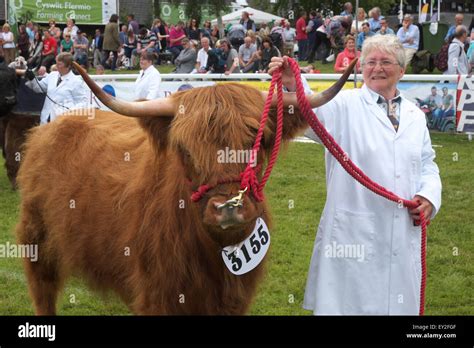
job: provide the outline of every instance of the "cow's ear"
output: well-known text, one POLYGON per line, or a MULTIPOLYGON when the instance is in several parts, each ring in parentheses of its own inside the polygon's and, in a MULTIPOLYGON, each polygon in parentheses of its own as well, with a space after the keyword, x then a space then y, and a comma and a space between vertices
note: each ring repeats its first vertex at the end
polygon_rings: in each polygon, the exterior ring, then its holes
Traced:
POLYGON ((153 139, 153 143, 159 148, 165 148, 168 144, 168 140, 169 132, 173 118, 174 117, 145 117, 138 120, 140 124, 147 132, 151 137, 153 139))

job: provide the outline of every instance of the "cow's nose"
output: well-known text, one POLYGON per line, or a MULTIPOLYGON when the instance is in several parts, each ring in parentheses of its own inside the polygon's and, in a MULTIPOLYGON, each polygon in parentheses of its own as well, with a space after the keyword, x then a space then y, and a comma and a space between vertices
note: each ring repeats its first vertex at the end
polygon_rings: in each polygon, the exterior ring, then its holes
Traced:
POLYGON ((221 203, 215 202, 214 205, 216 209, 215 217, 221 228, 225 229, 231 226, 233 226, 244 222, 244 217, 241 211, 241 206, 235 206, 230 204, 226 204, 225 202, 221 203))

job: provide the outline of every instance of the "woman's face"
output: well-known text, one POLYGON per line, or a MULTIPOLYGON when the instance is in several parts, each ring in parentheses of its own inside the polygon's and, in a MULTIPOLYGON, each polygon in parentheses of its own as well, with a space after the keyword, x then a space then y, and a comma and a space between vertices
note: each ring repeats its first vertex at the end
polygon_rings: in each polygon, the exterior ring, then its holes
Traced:
POLYGON ((354 40, 348 40, 346 44, 347 49, 350 51, 354 51, 355 49, 355 44, 354 40))
POLYGON ((9 28, 7 27, 3 27, 3 32, 8 33, 9 32, 9 28))
POLYGON ((264 43, 263 41, 263 47, 267 49, 271 47, 270 46, 269 42, 265 41, 264 43))

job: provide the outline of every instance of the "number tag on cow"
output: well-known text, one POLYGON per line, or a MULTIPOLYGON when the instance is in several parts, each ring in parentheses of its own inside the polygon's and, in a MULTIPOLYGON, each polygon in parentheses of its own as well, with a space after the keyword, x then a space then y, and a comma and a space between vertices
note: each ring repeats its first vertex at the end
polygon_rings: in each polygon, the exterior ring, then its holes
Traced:
POLYGON ((262 218, 258 218, 253 231, 247 239, 236 245, 228 246, 222 249, 222 257, 227 268, 235 275, 242 275, 252 270, 259 265, 267 253, 270 243, 270 234, 266 224, 262 218))

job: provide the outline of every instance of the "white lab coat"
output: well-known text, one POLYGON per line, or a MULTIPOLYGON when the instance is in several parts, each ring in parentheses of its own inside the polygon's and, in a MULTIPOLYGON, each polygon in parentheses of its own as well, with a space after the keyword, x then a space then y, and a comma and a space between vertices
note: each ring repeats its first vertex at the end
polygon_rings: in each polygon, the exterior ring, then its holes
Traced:
MULTIPOLYGON (((419 307, 421 274, 420 253, 421 228, 414 226, 407 209, 373 193, 355 181, 326 149, 326 164, 327 199, 318 229, 308 277, 303 307, 319 315, 417 315, 419 307), (357 256, 350 252, 350 248, 364 251, 357 256), (337 256, 336 251, 347 247, 346 252, 337 256)), ((327 129, 356 165, 375 181, 405 199, 412 199, 415 194, 425 197, 434 205, 433 217, 441 206, 441 184, 438 167, 434 162, 435 154, 432 148, 424 114, 411 102, 402 97, 399 129, 396 133, 386 114, 376 103, 373 93, 364 85, 362 89, 346 90, 341 92, 329 103, 314 110, 327 129)))
POLYGON ((161 82, 161 77, 159 71, 152 65, 145 70, 141 70, 137 79, 135 83, 135 100, 141 100, 145 99, 150 100, 158 98, 161 96, 159 89, 161 82))
POLYGON ((88 89, 83 82, 81 78, 75 75, 72 71, 62 77, 62 82, 57 86, 59 72, 55 71, 49 74, 38 82, 37 80, 27 81, 26 85, 37 93, 42 93, 46 92, 48 97, 45 100, 41 114, 41 124, 46 124, 49 116, 51 122, 55 120, 57 116, 70 110, 89 107, 88 93, 88 89), (49 99, 50 97, 54 102, 49 99))

